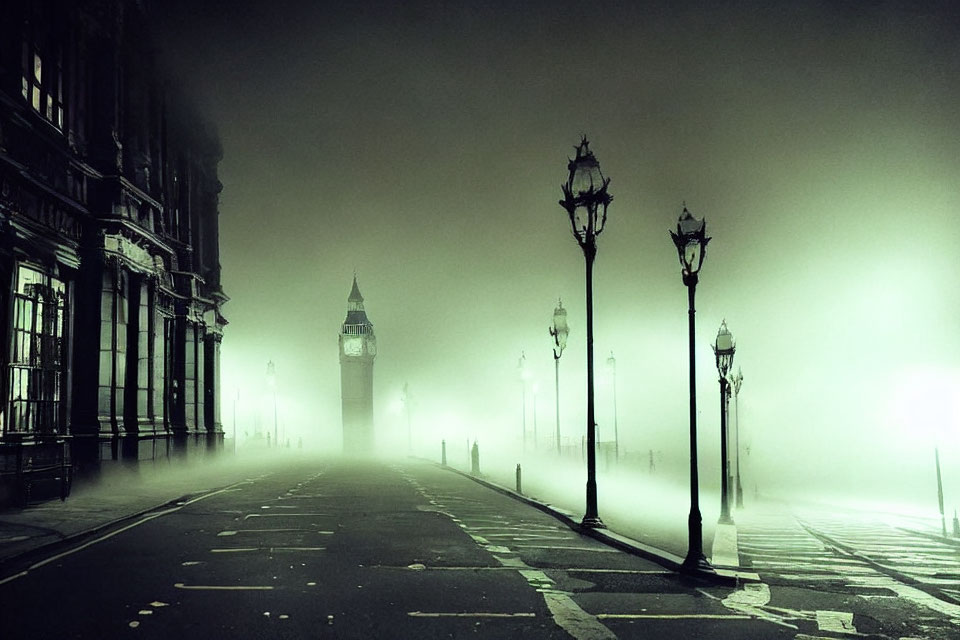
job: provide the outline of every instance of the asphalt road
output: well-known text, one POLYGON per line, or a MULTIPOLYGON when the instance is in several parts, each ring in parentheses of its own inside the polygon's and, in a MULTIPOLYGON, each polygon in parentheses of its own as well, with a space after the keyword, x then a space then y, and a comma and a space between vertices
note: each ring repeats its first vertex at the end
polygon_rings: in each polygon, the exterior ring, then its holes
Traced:
MULTIPOLYGON (((800 638, 850 637, 860 620, 852 611, 871 602, 861 595, 849 593, 849 603, 807 586, 774 587, 789 603, 771 602, 771 587, 764 583, 725 587, 695 582, 573 532, 547 514, 431 464, 319 461, 290 463, 271 472, 155 512, 72 547, 58 549, 19 576, 0 583, 0 638, 137 638, 545 638, 800 638)), ((858 629, 879 638, 950 637, 950 621, 919 606, 920 619, 888 620, 866 616, 870 629, 858 629)))

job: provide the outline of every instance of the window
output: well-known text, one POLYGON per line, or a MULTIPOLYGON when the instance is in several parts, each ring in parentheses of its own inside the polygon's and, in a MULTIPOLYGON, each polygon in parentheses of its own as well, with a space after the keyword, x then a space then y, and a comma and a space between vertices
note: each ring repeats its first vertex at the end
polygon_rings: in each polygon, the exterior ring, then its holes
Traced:
POLYGON ((51 47, 45 51, 28 40, 24 40, 22 47, 22 83, 21 91, 23 98, 29 102, 33 110, 59 129, 63 130, 64 118, 62 57, 51 47))
POLYGON ((19 265, 17 273, 17 285, 14 294, 12 338, 9 369, 9 411, 8 432, 58 433, 61 429, 61 402, 66 366, 64 350, 64 336, 66 317, 66 283, 27 266, 19 265))

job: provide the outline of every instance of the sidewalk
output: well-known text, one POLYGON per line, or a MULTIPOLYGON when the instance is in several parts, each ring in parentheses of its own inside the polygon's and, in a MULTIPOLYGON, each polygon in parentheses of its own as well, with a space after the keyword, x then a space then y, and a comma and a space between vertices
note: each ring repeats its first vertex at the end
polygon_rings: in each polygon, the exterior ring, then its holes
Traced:
MULTIPOLYGON (((686 569, 683 565, 683 557, 666 550, 662 546, 650 545, 610 529, 594 529, 581 526, 577 514, 567 509, 517 491, 482 473, 478 476, 452 466, 446 466, 427 460, 419 459, 467 478, 527 504, 554 517, 573 530, 598 540, 610 546, 634 555, 648 559, 672 571, 680 572, 717 582, 736 584, 758 581, 759 577, 755 572, 739 570, 736 526, 725 526, 724 534, 713 542, 713 556, 723 562, 714 562, 714 571, 706 572, 686 569)), ((710 550, 705 548, 706 555, 711 555, 710 550)))
POLYGON ((222 488, 268 472, 275 459, 273 455, 247 456, 237 459, 227 456, 218 459, 174 460, 143 464, 138 467, 107 467, 99 477, 75 485, 66 501, 53 500, 18 509, 0 510, 0 578, 10 571, 11 566, 38 551, 62 543, 77 540, 182 499, 222 488))

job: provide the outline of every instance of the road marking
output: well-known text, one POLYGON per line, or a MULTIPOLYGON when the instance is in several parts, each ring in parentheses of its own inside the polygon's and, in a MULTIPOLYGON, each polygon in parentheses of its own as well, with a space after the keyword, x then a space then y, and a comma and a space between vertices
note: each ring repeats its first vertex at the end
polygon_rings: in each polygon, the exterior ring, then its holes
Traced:
POLYGON ((586 612, 567 595, 556 591, 547 590, 541 592, 556 624, 577 640, 616 640, 616 636, 593 615, 586 612))
POLYGON ((672 619, 681 620, 686 619, 739 620, 752 619, 752 616, 744 614, 596 614, 597 619, 672 619))
POLYGON ((317 530, 306 528, 264 528, 260 529, 250 529, 221 531, 216 536, 231 536, 239 534, 250 533, 290 532, 305 532, 314 533, 320 535, 333 535, 334 531, 317 530))
POLYGON ((29 536, 21 535, 19 536, 14 536, 0 539, 0 543, 4 543, 15 542, 24 540, 29 539, 29 536))
POLYGON ((174 583, 175 588, 186 590, 263 590, 274 590, 273 586, 234 585, 186 585, 183 583, 174 583))
POLYGON ((330 517, 332 514, 322 513, 291 513, 269 514, 258 514, 249 514, 244 517, 244 521, 251 518, 260 518, 279 517, 283 518, 290 517, 330 517))
POLYGON ((288 552, 321 551, 325 551, 325 547, 249 547, 245 548, 214 548, 210 549, 210 553, 230 553, 263 551, 271 553, 278 552, 288 552))
POLYGON ((516 567, 498 566, 424 566, 424 569, 414 569, 412 565, 404 566, 382 565, 372 565, 367 568, 376 569, 399 570, 418 570, 441 571, 515 571, 516 567))
POLYGON ((593 568, 568 568, 562 570, 569 572, 607 573, 628 574, 668 575, 676 575, 675 571, 665 570, 643 570, 621 569, 593 568))
MULTIPOLYGON (((735 591, 720 601, 726 608, 782 626, 797 630, 797 626, 786 622, 779 616, 762 609, 769 603, 771 596, 769 586, 764 583, 752 583, 744 585, 742 589, 735 591)), ((706 593, 702 590, 698 589, 702 593, 706 593)))
POLYGON ((425 612, 416 611, 412 612, 408 612, 408 616, 415 617, 431 617, 435 618, 448 617, 472 617, 495 618, 518 618, 516 617, 531 618, 536 617, 536 613, 506 613, 484 612, 471 612, 473 613, 461 612, 457 613, 453 612, 425 612))
POLYGON ((816 610, 816 619, 819 630, 831 632, 856 634, 857 631, 853 624, 853 612, 834 611, 816 610))
POLYGON ((539 545, 517 544, 513 547, 519 548, 542 549, 557 550, 580 551, 587 551, 601 553, 619 553, 619 550, 603 547, 568 546, 550 545, 539 545))

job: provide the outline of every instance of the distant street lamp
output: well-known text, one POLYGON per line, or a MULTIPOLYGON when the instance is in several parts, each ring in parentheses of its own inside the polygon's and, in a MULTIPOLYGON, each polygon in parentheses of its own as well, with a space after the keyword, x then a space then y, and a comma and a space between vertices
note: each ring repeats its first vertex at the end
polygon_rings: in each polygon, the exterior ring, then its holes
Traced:
POLYGON ((273 441, 275 447, 279 447, 277 411, 276 386, 276 379, 275 366, 271 359, 267 364, 267 377, 268 385, 271 390, 273 398, 274 420, 274 428, 273 441))
POLYGON ((569 330, 567 323, 567 315, 566 311, 562 306, 562 301, 558 300, 558 306, 555 310, 553 316, 553 323, 549 330, 550 335, 554 338, 554 342, 553 355, 555 363, 556 435, 556 447, 558 456, 561 455, 561 440, 559 410, 559 361, 566 346, 569 330))
POLYGON ((616 362, 612 350, 606 362, 608 369, 611 375, 613 391, 613 406, 614 428, 614 439, 615 463, 619 463, 619 448, 618 425, 617 396, 616 371, 616 362))
POLYGON ((527 381, 530 375, 526 365, 525 353, 522 350, 518 365, 518 369, 522 392, 522 446, 524 453, 526 450, 526 387, 527 381))
POLYGON ((405 382, 403 387, 401 400, 404 406, 406 414, 407 422, 408 448, 408 456, 412 451, 412 437, 410 397, 408 383, 405 382))
POLYGON ((593 345, 592 272, 597 249, 596 238, 603 230, 612 196, 608 191, 609 178, 603 178, 598 161, 588 147, 588 142, 585 135, 576 149, 576 157, 568 162, 568 181, 562 186, 563 198, 559 203, 567 211, 574 235, 584 254, 586 267, 587 401, 586 447, 587 457, 586 512, 582 520, 582 526, 594 528, 606 528, 598 515, 597 502, 595 432, 593 345))
POLYGON ((939 454, 939 448, 935 446, 935 459, 937 483, 939 511, 941 518, 942 530, 942 534, 945 538, 947 534, 945 517, 944 502, 939 454))
POLYGON ((713 348, 716 359, 716 364, 719 375, 721 407, 721 511, 719 524, 733 524, 729 511, 728 484, 729 472, 727 418, 728 398, 730 393, 728 376, 731 370, 735 352, 735 343, 724 320, 721 325, 713 348))
POLYGON ((731 381, 735 403, 735 457, 736 461, 735 468, 735 494, 736 506, 739 510, 743 508, 743 495, 741 482, 740 463, 739 430, 739 416, 738 395, 743 381, 742 370, 738 367, 737 374, 732 377, 731 381))
POLYGON ((233 452, 236 456, 237 448, 237 405, 239 401, 240 397, 240 389, 237 387, 235 397, 233 403, 233 452))
POLYGON ((532 384, 533 400, 533 448, 535 452, 538 447, 538 436, 537 413, 537 396, 539 388, 539 384, 535 382, 532 384))
POLYGON ((690 392, 689 412, 690 430, 690 495, 691 503, 688 521, 688 552, 683 564, 686 570, 714 571, 702 551, 702 519, 698 502, 697 430, 696 412, 695 341, 695 292, 699 272, 705 256, 705 249, 710 239, 705 234, 705 220, 696 220, 685 206, 679 219, 676 233, 670 232, 677 249, 680 262, 682 266, 682 280, 688 291, 689 388, 690 392))

